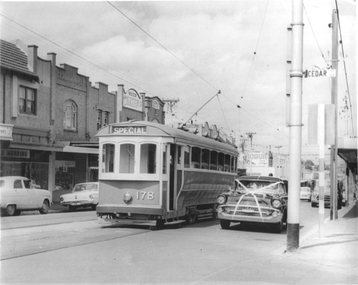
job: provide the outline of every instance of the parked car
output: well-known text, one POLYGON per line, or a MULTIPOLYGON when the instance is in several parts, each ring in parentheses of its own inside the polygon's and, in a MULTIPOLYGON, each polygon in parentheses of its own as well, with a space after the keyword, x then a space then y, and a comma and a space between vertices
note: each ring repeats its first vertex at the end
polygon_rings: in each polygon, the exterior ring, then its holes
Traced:
POLYGON ((65 194, 60 196, 60 205, 64 206, 68 206, 70 211, 74 211, 78 208, 91 207, 94 211, 99 201, 99 182, 87 182, 85 183, 80 183, 75 185, 71 193, 65 194))
MULTIPOLYGON (((330 207, 331 188, 331 184, 329 180, 325 180, 324 189, 324 207, 330 207)), ((317 181, 315 188, 312 193, 311 198, 311 207, 318 207, 319 203, 319 184, 317 181)), ((337 193, 337 206, 338 208, 339 199, 341 198, 341 207, 344 207, 346 204, 346 193, 344 188, 342 188, 341 190, 340 188, 341 197, 340 196, 338 192, 337 193)), ((340 186, 343 187, 343 186, 344 185, 340 186)), ((336 190, 339 191, 339 189, 336 190)), ((338 189, 338 184, 337 187, 338 189)))
POLYGON ((282 232, 283 224, 287 222, 287 210, 288 188, 288 182, 282 179, 270 176, 242 176, 235 180, 236 182, 236 190, 222 194, 217 197, 217 201, 219 205, 217 209, 218 215, 222 229, 229 229, 231 222, 240 222, 240 226, 244 226, 247 223, 260 223, 267 224, 272 227, 274 231, 278 233, 282 232))
MULTIPOLYGON (((330 207, 330 189, 331 185, 329 180, 325 180, 324 191, 324 206, 326 207, 330 207)), ((319 183, 316 183, 316 185, 311 195, 311 207, 317 207, 319 204, 319 183)))
POLYGON ((308 180, 302 180, 300 184, 300 199, 303 200, 308 200, 309 203, 311 200, 312 189, 311 188, 310 181, 308 180))
POLYGON ((50 207, 52 203, 52 196, 50 191, 43 189, 39 189, 37 185, 31 180, 25 177, 19 176, 8 176, 4 177, 0 177, 1 207, 1 212, 2 212, 9 216, 20 215, 21 211, 34 210, 39 210, 41 214, 47 214, 50 207))

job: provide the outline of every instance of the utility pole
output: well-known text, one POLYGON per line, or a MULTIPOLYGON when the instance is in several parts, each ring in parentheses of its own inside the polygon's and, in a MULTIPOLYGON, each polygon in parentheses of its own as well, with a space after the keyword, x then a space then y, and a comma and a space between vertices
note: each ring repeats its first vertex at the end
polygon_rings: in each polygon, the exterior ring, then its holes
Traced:
POLYGON ((257 133, 255 132, 248 132, 246 133, 249 139, 250 139, 251 147, 252 147, 253 134, 254 135, 257 133))
POLYGON ((338 16, 338 11, 334 9, 332 12, 332 23, 330 26, 332 29, 332 68, 335 72, 335 77, 332 77, 331 88, 331 102, 335 107, 335 134, 334 145, 331 145, 331 156, 330 165, 331 169, 330 174, 331 185, 330 194, 330 219, 333 220, 338 218, 337 203, 337 163, 338 141, 338 101, 337 97, 338 85, 338 16))
POLYGON ((296 251, 299 246, 299 223, 300 191, 300 178, 301 156, 302 132, 302 80, 303 74, 302 70, 303 56, 303 0, 292 0, 292 68, 290 72, 290 81, 291 85, 290 100, 290 120, 289 125, 290 131, 289 142, 290 165, 289 174, 289 182, 290 188, 288 194, 288 209, 287 232, 287 251, 296 251))

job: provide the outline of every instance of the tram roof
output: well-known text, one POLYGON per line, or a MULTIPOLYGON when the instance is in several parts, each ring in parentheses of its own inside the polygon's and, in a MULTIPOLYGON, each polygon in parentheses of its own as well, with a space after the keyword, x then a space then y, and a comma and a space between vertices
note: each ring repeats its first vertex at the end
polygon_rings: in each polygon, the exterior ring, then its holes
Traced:
POLYGON ((238 152, 237 148, 230 144, 223 142, 218 141, 214 139, 205 137, 188 132, 165 125, 151 122, 143 121, 129 121, 123 122, 110 124, 102 128, 97 132, 96 137, 105 137, 118 136, 118 133, 114 133, 113 130, 116 127, 122 127, 127 129, 131 127, 146 127, 146 132, 144 133, 121 133, 121 136, 150 136, 173 137, 176 141, 176 142, 189 144, 193 146, 203 147, 237 154, 238 152))

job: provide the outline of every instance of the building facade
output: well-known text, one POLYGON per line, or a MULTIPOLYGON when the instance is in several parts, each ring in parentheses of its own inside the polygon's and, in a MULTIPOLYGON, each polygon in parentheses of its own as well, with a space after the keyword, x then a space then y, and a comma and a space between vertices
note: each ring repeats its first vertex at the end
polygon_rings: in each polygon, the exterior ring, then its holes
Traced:
MULTIPOLYGON (((0 112, 1 157, 0 170, 0 176, 21 175, 34 180, 36 184, 55 193, 56 189, 70 189, 77 183, 98 180, 98 140, 95 136, 98 130, 107 124, 135 119, 154 121, 164 124, 164 103, 158 98, 146 98, 144 93, 139 93, 133 89, 125 90, 123 85, 118 85, 117 91, 109 92, 106 84, 99 82, 92 85, 89 77, 79 74, 78 68, 65 64, 56 65, 56 53, 48 53, 46 60, 38 57, 38 46, 28 46, 27 52, 17 44, 0 40, 1 93, 0 98, 2 105, 0 112), (153 100, 157 101, 160 106, 158 110, 152 107, 153 100)), ((55 202, 58 197, 53 195, 55 202)))

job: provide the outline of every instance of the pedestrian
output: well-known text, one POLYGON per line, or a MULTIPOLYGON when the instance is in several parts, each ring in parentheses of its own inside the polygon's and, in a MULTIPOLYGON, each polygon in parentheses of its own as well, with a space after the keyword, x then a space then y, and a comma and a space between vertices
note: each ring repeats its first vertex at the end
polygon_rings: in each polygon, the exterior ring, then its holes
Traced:
POLYGON ((338 210, 342 208, 343 194, 343 181, 338 181, 337 186, 337 195, 338 193, 337 208, 338 210))

